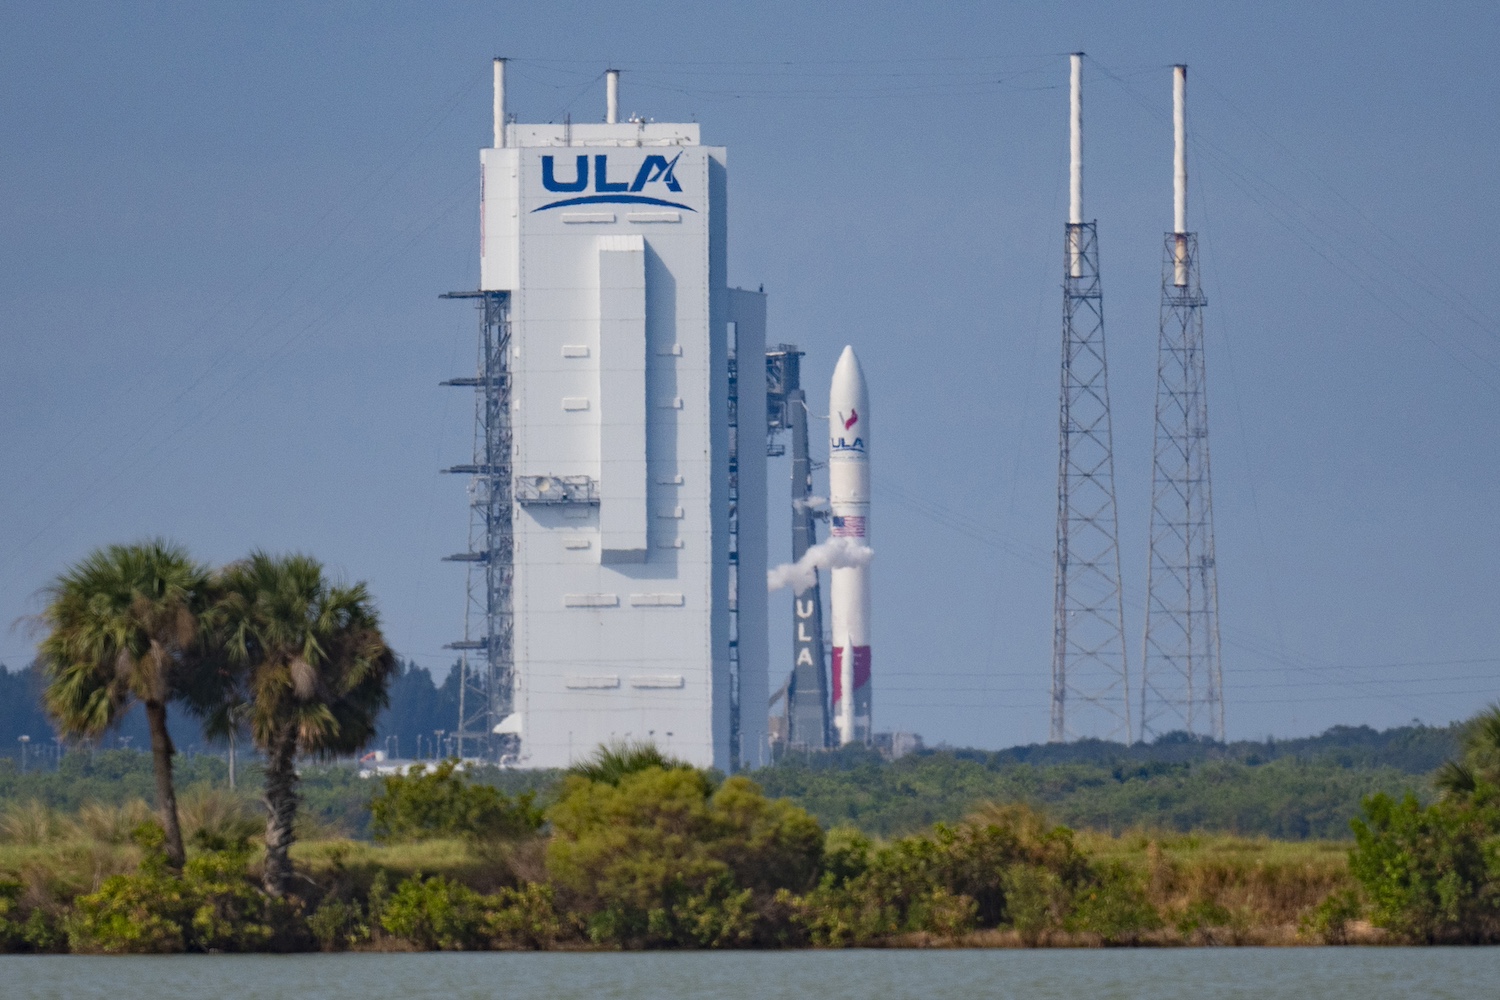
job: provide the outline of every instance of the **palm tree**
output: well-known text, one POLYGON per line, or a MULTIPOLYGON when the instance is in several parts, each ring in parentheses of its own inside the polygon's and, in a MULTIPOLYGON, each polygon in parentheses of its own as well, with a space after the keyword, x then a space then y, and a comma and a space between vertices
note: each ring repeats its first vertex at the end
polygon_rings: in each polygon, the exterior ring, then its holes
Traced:
POLYGON ((1482 783, 1500 786, 1500 702, 1481 712, 1466 724, 1462 741, 1462 761, 1448 760, 1440 768, 1434 780, 1437 787, 1449 796, 1462 799, 1474 794, 1482 783))
POLYGON ((205 611, 210 603, 208 568, 191 559, 185 549, 161 538, 133 545, 115 545, 96 551, 58 577, 45 591, 48 601, 37 621, 47 631, 39 647, 46 680, 45 705, 62 731, 93 738, 117 723, 136 701, 143 705, 149 726, 155 775, 157 811, 165 833, 168 862, 179 869, 185 858, 172 775, 174 747, 167 727, 167 703, 182 698, 203 664, 205 611))
POLYGON ((241 717, 266 760, 264 797, 267 809, 264 887, 272 896, 284 896, 290 889, 292 871, 289 853, 298 803, 296 761, 298 755, 351 753, 363 747, 374 735, 376 718, 388 702, 387 684, 395 669, 395 659, 385 642, 372 600, 363 582, 349 587, 327 582, 321 563, 305 555, 273 556, 257 551, 244 561, 227 566, 217 579, 221 596, 215 611, 217 639, 236 680, 209 718, 212 727, 221 731, 241 717))

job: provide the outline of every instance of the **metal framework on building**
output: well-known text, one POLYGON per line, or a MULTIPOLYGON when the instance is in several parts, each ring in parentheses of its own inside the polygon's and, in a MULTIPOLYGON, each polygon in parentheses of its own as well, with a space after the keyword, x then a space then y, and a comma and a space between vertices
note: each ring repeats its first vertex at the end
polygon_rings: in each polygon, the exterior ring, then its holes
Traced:
POLYGON ((727 375, 728 379, 727 407, 728 421, 728 542, 729 686, 729 759, 730 773, 737 773, 742 767, 740 638, 739 483, 739 418, 738 335, 737 324, 731 323, 728 347, 727 375))
MULTIPOLYGON (((503 764, 519 750, 519 734, 504 731, 512 709, 514 665, 513 646, 513 518, 514 484, 512 449, 509 292, 501 291, 450 292, 442 298, 474 300, 481 321, 476 376, 447 380, 441 385, 475 388, 475 423, 473 464, 452 467, 442 471, 469 476, 470 516, 468 550, 445 558, 468 565, 463 639, 446 647, 460 652, 459 718, 455 736, 457 756, 478 757, 503 764)), ((590 484, 527 482, 526 489, 537 492, 587 489, 590 484)))
POLYGON ((1165 238, 1158 361, 1150 553, 1142 669, 1140 732, 1142 739, 1178 729, 1222 741, 1225 735, 1208 429, 1203 324, 1204 299, 1199 280, 1197 234, 1168 233, 1165 238))
MULTIPOLYGON (((815 574, 813 587, 793 597, 793 666, 786 683, 773 701, 786 698, 784 742, 788 750, 823 750, 833 745, 822 613, 821 587, 815 574)), ((775 457, 786 451, 776 438, 783 429, 791 433, 792 562, 799 561, 816 542, 816 521, 820 515, 813 505, 812 462, 809 453, 808 413, 804 391, 800 385, 800 360, 804 353, 791 344, 782 344, 767 352, 768 455, 775 457)))
POLYGON ((1061 741, 1084 736, 1131 741, 1130 691, 1124 626, 1111 422, 1096 222, 1066 225, 1059 433, 1059 456, 1050 740, 1061 741))

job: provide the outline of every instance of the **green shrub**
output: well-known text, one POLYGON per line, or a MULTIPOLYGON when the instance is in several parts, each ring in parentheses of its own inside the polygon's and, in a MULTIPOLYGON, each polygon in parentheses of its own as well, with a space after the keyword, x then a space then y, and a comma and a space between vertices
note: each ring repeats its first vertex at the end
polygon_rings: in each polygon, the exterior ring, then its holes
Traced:
POLYGON ((140 826, 133 836, 144 853, 136 874, 110 876, 97 892, 78 897, 67 932, 71 950, 114 954, 195 951, 248 951, 265 949, 275 934, 267 916, 273 911, 270 901, 248 880, 246 850, 207 853, 191 859, 180 876, 167 869, 163 831, 153 823, 140 826))
POLYGON ((1221 904, 1209 899, 1199 899, 1191 902, 1178 917, 1175 923, 1176 930, 1186 938, 1199 931, 1229 926, 1235 922, 1235 915, 1221 904))
POLYGON ((798 917, 813 941, 826 946, 868 945, 892 934, 917 931, 957 936, 975 927, 996 927, 1016 920, 1011 914, 1012 894, 1018 891, 1023 934, 1039 933, 1075 886, 1088 878, 1088 863, 1066 828, 1051 826, 1039 813, 1020 806, 990 807, 960 825, 936 824, 929 834, 906 837, 878 847, 851 833, 832 838, 819 887, 802 899, 798 917))
POLYGON ((365 914, 356 900, 348 902, 336 899, 325 899, 307 919, 308 929, 323 951, 331 952, 344 950, 352 944, 366 940, 369 936, 369 926, 365 921, 365 914))
POLYGON ((1493 788, 1481 781, 1473 793, 1423 807, 1411 794, 1399 800, 1382 793, 1365 799, 1364 816, 1351 822, 1357 843, 1350 853, 1350 869, 1368 897, 1373 923, 1409 940, 1427 942, 1482 942, 1500 939, 1500 813, 1493 796, 1493 788))
POLYGON ((534 883, 528 883, 516 889, 505 888, 489 899, 490 908, 486 916, 486 931, 496 945, 540 949, 560 940, 567 935, 564 920, 557 912, 551 887, 534 883))
POLYGON ((438 876, 426 880, 418 873, 403 881, 381 908, 380 924, 387 932, 425 950, 464 950, 479 947, 485 941, 486 919, 484 897, 460 883, 438 876))
POLYGON ((10 878, 0 877, 0 953, 19 950, 24 941, 23 935, 24 923, 20 918, 19 898, 23 883, 10 878))
POLYGON ((542 815, 534 803, 535 794, 527 791, 513 798, 490 786, 473 783, 455 761, 444 761, 428 772, 423 764, 414 765, 407 774, 383 777, 380 789, 369 803, 373 834, 378 841, 406 841, 437 837, 467 836, 485 839, 513 839, 535 833, 541 827, 542 815))
POLYGON ((1343 944, 1348 942, 1348 925, 1360 916, 1362 905, 1358 891, 1353 888, 1344 888, 1331 893, 1301 920, 1299 930, 1306 936, 1326 944, 1343 944))
POLYGON ((278 908, 250 880, 248 873, 248 851, 242 847, 228 850, 209 852, 190 859, 185 867, 183 878, 187 898, 194 904, 186 939, 190 949, 196 951, 242 952, 264 950, 275 936, 272 918, 278 908))
POLYGON ((1015 864, 1005 871, 1004 882, 1007 920, 1026 943, 1035 945, 1044 932, 1060 924, 1068 902, 1068 891, 1062 880, 1056 873, 1037 865, 1015 864))
POLYGON ((574 775, 566 780, 561 798, 548 813, 554 831, 547 848, 548 867, 564 907, 578 914, 595 942, 635 947, 735 945, 778 942, 787 929, 768 918, 789 913, 772 905, 779 889, 806 891, 816 880, 823 843, 822 831, 809 815, 787 802, 768 800, 751 780, 737 775, 716 786, 708 774, 689 768, 652 766, 617 775, 617 783, 574 775))
POLYGON ((1163 925, 1160 915, 1148 900, 1140 878, 1120 864, 1109 864, 1097 869, 1088 883, 1075 893, 1073 910, 1066 924, 1068 929, 1097 934, 1108 944, 1134 942, 1143 933, 1159 929, 1163 925))

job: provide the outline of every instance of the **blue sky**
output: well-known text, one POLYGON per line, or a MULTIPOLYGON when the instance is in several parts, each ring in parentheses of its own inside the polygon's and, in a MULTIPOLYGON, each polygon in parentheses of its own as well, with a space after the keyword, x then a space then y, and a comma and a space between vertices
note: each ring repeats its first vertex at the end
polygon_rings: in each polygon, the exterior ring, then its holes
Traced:
MULTIPOLYGON (((1065 191, 1067 51, 1086 50, 1086 217, 1099 219, 1132 669, 1139 669, 1161 233, 1170 225, 1169 64, 1189 63, 1191 224, 1202 237, 1228 730, 1236 738, 1464 717, 1500 693, 1500 447, 1500 309, 1494 248, 1500 174, 1496 9, 1487 5, 1097 4, 634 4, 53 4, 0 10, 0 619, 33 613, 37 589, 94 545, 162 533, 219 562, 258 547, 308 550, 376 591, 394 645, 436 670, 462 621, 462 570, 437 560, 464 545, 463 483, 435 471, 468 456, 469 401, 436 383, 473 367, 473 316, 437 294, 477 283, 477 149, 489 139, 489 57, 512 56, 511 107, 523 120, 600 119, 605 66, 624 70, 622 111, 692 121, 731 152, 731 281, 770 293, 770 339, 801 343, 816 394, 845 342, 856 345, 870 381, 876 426, 876 724, 958 744, 1002 746, 1046 738, 1055 489, 1059 287, 1065 191)), ((31 639, 22 628, 0 631, 0 662, 26 663, 31 639)), ((770 487, 779 508, 787 469, 775 464, 770 487)))

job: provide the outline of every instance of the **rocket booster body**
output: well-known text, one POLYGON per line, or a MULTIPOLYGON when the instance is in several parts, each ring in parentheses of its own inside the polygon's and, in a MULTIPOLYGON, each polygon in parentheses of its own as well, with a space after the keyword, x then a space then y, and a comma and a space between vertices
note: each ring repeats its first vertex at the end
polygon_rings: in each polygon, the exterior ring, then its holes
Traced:
MULTIPOLYGON (((830 390, 830 435, 829 466, 831 538, 844 538, 863 546, 869 546, 870 514, 870 433, 868 395, 864 375, 853 349, 846 346, 835 367, 830 390)), ((840 746, 855 742, 867 743, 871 736, 870 566, 867 559, 863 565, 831 569, 830 604, 831 609, 833 716, 840 746)))

